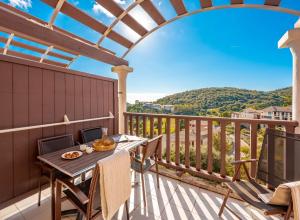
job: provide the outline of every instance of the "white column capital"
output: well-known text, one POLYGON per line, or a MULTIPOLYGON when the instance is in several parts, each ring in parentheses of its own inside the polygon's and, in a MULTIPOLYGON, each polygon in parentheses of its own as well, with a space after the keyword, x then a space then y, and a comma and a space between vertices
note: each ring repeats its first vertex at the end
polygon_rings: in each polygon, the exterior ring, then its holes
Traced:
POLYGON ((120 74, 128 73, 133 72, 133 68, 130 67, 125 65, 122 65, 118 66, 113 66, 111 69, 112 72, 120 74))
POLYGON ((287 48, 300 49, 300 28, 297 28, 290 30, 286 32, 278 42, 278 48, 287 48))

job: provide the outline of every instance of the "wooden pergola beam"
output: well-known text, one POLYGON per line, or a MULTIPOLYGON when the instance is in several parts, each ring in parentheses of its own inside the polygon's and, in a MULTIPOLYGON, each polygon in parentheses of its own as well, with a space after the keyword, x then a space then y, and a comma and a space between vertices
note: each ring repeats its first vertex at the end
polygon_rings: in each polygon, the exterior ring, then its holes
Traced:
POLYGON ((13 41, 14 33, 11 33, 9 37, 6 42, 3 53, 4 55, 8 53, 7 52, 11 43, 12 39, 13 41))
POLYGON ((243 4, 243 0, 231 0, 231 4, 243 4))
POLYGON ((281 1, 282 0, 265 0, 265 5, 275 6, 279 6, 281 1))
POLYGON ((59 12, 61 8, 65 2, 67 0, 58 0, 58 1, 55 8, 53 13, 48 24, 50 28, 51 27, 52 27, 59 12))
MULTIPOLYGON (((121 21, 124 23, 138 34, 141 36, 145 35, 148 31, 137 21, 129 14, 126 14, 122 19, 121 21)), ((113 0, 96 0, 97 2, 112 14, 117 18, 118 17, 124 12, 124 9, 120 6, 113 0)))
MULTIPOLYGON (((45 54, 45 50, 34 46, 29 45, 13 40, 11 41, 11 45, 22 48, 26 49, 43 54, 44 52, 45 54)), ((73 57, 68 56, 56 53, 52 51, 50 51, 49 50, 48 55, 62 59, 69 61, 72 61, 73 59, 73 57)), ((4 42, 3 43, 7 42, 8 39, 0 36, 0 42, 4 42)))
POLYGON ((55 30, 52 30, 47 27, 32 21, 21 15, 13 12, 2 7, 0 7, 0 26, 7 31, 14 33, 22 37, 24 36, 28 38, 45 44, 49 44, 54 47, 60 49, 66 49, 75 53, 85 56, 113 65, 128 65, 128 62, 108 52, 101 49, 85 43, 78 40, 70 37, 59 32, 55 30))
MULTIPOLYGON (((7 50, 7 55, 13 56, 21 58, 26 59, 33 61, 39 62, 40 61, 40 57, 37 57, 32 55, 26 54, 19 52, 11 50, 9 50, 8 52, 7 50)), ((67 64, 62 63, 58 62, 52 60, 44 59, 44 63, 57 66, 62 67, 67 67, 67 64)), ((0 52, 2 52, 5 50, 2 48, 0 48, 0 52)))
POLYGON ((154 5, 151 0, 144 0, 144 1, 140 3, 140 5, 147 13, 157 24, 158 25, 159 25, 165 22, 166 21, 164 17, 162 15, 154 5))
MULTIPOLYGON (((62 7, 61 6, 60 12, 70 17, 87 26, 101 34, 105 34, 104 33, 108 27, 106 26, 100 22, 79 9, 75 7, 71 4, 67 2, 66 1, 62 7)), ((107 37, 116 42, 127 48, 129 48, 133 43, 129 40, 121 35, 114 31, 111 31, 111 32, 107 37)), ((54 6, 57 5, 58 0, 41 0, 45 3, 52 7, 56 7, 54 6)))
MULTIPOLYGON (((212 7, 212 1, 210 0, 200 0, 201 8, 205 8, 212 7)), ((240 0, 232 0, 236 2, 240 0)))
POLYGON ((182 0, 170 0, 171 3, 175 10, 177 14, 178 15, 182 15, 187 13, 187 11, 184 4, 182 0))

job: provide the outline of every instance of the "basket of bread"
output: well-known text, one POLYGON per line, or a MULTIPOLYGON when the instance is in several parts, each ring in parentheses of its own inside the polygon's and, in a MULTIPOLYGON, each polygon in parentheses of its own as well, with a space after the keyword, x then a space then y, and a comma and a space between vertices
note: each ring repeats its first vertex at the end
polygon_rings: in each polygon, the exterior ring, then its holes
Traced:
POLYGON ((115 142, 112 138, 107 137, 103 137, 105 138, 95 140, 93 144, 93 147, 95 151, 107 151, 112 150, 116 147, 116 143, 115 142))

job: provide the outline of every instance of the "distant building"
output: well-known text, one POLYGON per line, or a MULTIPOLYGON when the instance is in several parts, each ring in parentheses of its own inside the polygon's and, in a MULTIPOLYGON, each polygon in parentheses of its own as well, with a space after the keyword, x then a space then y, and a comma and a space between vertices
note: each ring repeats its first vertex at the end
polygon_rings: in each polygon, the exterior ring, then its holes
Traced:
POLYGON ((253 119, 260 119, 261 117, 262 111, 260 110, 256 110, 252 108, 247 108, 245 109, 241 112, 235 112, 231 114, 231 118, 236 118, 253 119))
POLYGON ((262 110, 261 118, 265 119, 282 120, 292 120, 292 110, 291 106, 283 107, 275 106, 271 106, 262 110))
POLYGON ((174 112, 175 107, 173 106, 175 105, 162 105, 162 107, 161 105, 162 109, 170 112, 174 112))
POLYGON ((175 107, 173 106, 175 105, 162 105, 150 102, 147 102, 143 104, 143 107, 151 109, 159 110, 163 110, 171 112, 174 112, 175 107))

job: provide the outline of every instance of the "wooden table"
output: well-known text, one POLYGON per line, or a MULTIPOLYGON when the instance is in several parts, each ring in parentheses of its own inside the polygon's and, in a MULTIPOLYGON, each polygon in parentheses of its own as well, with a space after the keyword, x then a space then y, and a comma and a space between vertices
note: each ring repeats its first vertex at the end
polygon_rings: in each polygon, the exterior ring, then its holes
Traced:
MULTIPOLYGON (((120 149, 130 150, 137 147, 146 142, 147 142, 147 138, 140 138, 140 140, 131 141, 118 143, 115 149, 110 151, 102 152, 97 152, 95 151, 90 154, 85 153, 79 158, 72 160, 66 160, 61 158, 62 154, 69 151, 80 150, 78 145, 76 146, 57 151, 39 156, 37 158, 44 163, 54 168, 58 171, 72 178, 75 178, 88 171, 93 169, 98 161, 113 154, 116 151, 122 150, 120 149)), ((55 199, 54 184, 51 185, 51 218, 54 219, 55 205, 55 199)), ((52 183, 56 180, 51 179, 50 183, 52 183)), ((89 147, 93 143, 88 143, 89 147)), ((112 137, 117 137, 116 135, 112 137)))

